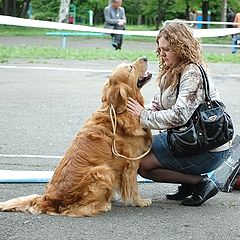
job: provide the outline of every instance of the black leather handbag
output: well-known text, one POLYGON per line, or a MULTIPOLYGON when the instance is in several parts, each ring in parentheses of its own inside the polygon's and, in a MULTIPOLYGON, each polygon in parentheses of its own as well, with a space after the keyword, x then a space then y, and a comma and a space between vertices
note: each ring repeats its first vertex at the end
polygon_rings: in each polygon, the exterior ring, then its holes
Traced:
POLYGON ((203 85, 205 93, 205 101, 201 104, 197 108, 188 122, 183 126, 167 130, 167 140, 170 148, 174 155, 179 156, 183 156, 195 154, 213 149, 218 147, 226 143, 232 139, 234 134, 234 130, 232 121, 229 115, 225 111, 225 107, 223 103, 219 101, 212 101, 210 97, 209 90, 209 84, 207 76, 205 71, 201 65, 198 65, 202 75, 203 81, 203 85))

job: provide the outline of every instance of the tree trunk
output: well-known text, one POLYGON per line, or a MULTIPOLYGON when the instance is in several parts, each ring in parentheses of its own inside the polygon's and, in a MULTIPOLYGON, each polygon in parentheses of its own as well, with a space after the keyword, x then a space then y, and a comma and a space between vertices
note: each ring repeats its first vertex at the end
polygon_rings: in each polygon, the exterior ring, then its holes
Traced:
MULTIPOLYGON (((207 21, 208 19, 208 14, 209 4, 209 0, 203 0, 202 7, 202 19, 203 21, 207 21)), ((207 24, 202 24, 202 28, 205 29, 208 27, 207 24)))
POLYGON ((3 0, 2 2, 2 6, 4 15, 11 16, 16 16, 16 0, 3 0))
POLYGON ((160 25, 161 19, 161 0, 158 0, 157 13, 156 20, 155 18, 156 22, 156 30, 158 30, 160 25))
POLYGON ((23 3, 23 4, 20 15, 21 18, 25 18, 27 16, 27 12, 29 8, 29 3, 30 5, 31 0, 24 0, 23 3))
MULTIPOLYGON (((221 20, 222 22, 226 22, 227 20, 227 9, 228 1, 226 0, 222 0, 222 7, 221 16, 221 20)), ((226 25, 221 26, 224 27, 226 27, 226 25)))
POLYGON ((190 10, 189 1, 187 0, 185 1, 186 5, 185 14, 185 19, 189 20, 189 8, 190 10))
POLYGON ((69 9, 70 4, 70 0, 61 0, 61 3, 59 13, 58 22, 65 23, 69 22, 68 21, 69 9))
POLYGON ((139 14, 137 20, 137 25, 141 25, 142 23, 142 16, 143 15, 139 14))

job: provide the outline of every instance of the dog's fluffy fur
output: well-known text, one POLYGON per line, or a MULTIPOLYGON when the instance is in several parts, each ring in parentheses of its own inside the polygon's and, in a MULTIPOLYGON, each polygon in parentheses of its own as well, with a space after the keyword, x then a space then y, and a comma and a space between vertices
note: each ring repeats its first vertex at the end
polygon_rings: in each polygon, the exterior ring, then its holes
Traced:
POLYGON ((117 115, 117 128, 115 137, 117 149, 119 153, 128 157, 137 157, 147 151, 151 144, 151 132, 141 126, 138 118, 126 110, 128 97, 131 97, 143 105, 143 98, 137 85, 141 80, 144 84, 145 80, 143 76, 147 68, 147 61, 144 57, 131 64, 121 64, 114 69, 104 87, 103 92, 101 109, 93 114, 91 118, 86 121, 82 129, 78 134, 56 169, 54 174, 43 195, 32 195, 24 197, 15 198, 5 202, 0 202, 0 211, 28 211, 32 213, 44 213, 54 215, 63 215, 75 217, 86 216, 90 216, 111 210, 111 201, 116 193, 120 193, 123 203, 142 207, 150 205, 151 199, 142 199, 139 195, 136 176, 140 160, 134 161, 115 156, 112 152, 113 136, 113 129, 110 118, 109 108, 112 103, 117 115))

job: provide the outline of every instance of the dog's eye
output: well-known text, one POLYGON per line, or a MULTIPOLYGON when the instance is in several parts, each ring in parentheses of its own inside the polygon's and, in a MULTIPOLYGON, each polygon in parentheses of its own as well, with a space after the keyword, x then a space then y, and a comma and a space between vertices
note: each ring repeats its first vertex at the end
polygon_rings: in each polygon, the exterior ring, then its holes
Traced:
POLYGON ((133 69, 133 66, 131 64, 129 67, 129 71, 130 73, 133 69))

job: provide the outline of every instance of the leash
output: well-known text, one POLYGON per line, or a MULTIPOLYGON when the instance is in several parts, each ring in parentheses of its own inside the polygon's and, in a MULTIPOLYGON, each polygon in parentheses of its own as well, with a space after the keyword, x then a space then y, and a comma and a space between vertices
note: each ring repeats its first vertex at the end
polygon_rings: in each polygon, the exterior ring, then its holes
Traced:
POLYGON ((147 155, 150 151, 151 149, 151 145, 148 150, 140 156, 132 158, 124 156, 124 155, 119 154, 116 148, 116 143, 115 138, 116 134, 117 122, 117 117, 116 112, 112 104, 110 106, 110 117, 112 125, 113 131, 113 138, 114 136, 113 140, 112 151, 115 156, 121 157, 128 160, 138 160, 142 158, 147 155))

